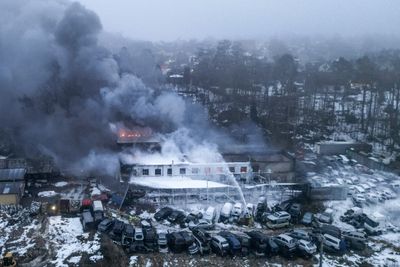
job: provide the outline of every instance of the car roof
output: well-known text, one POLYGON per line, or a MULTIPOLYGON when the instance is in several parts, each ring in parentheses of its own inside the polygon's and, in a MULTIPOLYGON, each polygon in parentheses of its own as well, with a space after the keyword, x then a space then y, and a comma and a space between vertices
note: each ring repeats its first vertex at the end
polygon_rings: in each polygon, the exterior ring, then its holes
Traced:
POLYGON ((214 237, 213 235, 213 238, 218 240, 220 242, 226 242, 226 239, 223 237, 219 235, 215 235, 214 237))
POLYGON ((293 238, 286 234, 280 234, 279 236, 287 240, 288 241, 292 240, 293 238))

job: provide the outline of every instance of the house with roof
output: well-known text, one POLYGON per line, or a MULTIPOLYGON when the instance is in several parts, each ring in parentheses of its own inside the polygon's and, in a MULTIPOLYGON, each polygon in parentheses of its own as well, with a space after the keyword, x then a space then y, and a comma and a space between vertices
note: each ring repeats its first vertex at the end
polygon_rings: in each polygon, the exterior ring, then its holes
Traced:
POLYGON ((22 168, 16 168, 14 169, 0 169, 0 205, 15 205, 19 204, 20 200, 23 195, 25 186, 25 181, 26 169, 22 168))

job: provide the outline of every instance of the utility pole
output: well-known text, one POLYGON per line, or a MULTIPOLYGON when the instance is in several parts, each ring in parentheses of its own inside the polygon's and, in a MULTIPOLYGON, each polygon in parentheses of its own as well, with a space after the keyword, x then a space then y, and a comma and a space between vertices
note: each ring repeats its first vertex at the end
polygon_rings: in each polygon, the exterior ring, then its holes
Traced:
POLYGON ((322 267, 323 265, 323 236, 324 235, 320 234, 320 248, 319 267, 322 267))

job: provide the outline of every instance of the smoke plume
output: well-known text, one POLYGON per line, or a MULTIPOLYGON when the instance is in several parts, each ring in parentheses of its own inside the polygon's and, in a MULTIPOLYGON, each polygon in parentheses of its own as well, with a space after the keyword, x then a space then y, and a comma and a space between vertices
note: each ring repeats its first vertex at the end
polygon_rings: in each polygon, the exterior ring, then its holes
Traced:
MULTIPOLYGON (((72 3, 59 0, 6 0, 0 2, 0 119, 2 123, 0 127, 0 154, 12 153, 17 156, 34 157, 38 155, 47 155, 53 157, 61 168, 79 170, 97 170, 111 173, 116 170, 117 161, 115 129, 109 125, 132 125, 149 126, 155 131, 163 134, 164 144, 160 155, 169 155, 173 158, 183 154, 195 161, 219 160, 219 155, 216 143, 221 140, 226 143, 231 141, 222 132, 212 130, 203 107, 188 103, 164 86, 149 87, 139 78, 133 75, 126 49, 122 48, 121 53, 116 56, 98 43, 98 37, 102 30, 100 19, 96 14, 78 3, 72 3)), ((154 85, 158 78, 152 79, 143 74, 154 85)), ((153 75, 149 70, 147 75, 153 75)))

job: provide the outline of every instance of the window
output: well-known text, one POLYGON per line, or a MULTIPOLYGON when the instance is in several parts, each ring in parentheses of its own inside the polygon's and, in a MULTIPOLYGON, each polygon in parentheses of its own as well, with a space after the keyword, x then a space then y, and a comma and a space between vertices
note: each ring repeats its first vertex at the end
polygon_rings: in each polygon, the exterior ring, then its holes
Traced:
POLYGON ((155 175, 161 175, 161 169, 159 168, 157 169, 155 169, 155 175))
POLYGON ((179 171, 181 175, 186 174, 186 168, 180 168, 179 171))
POLYGON ((199 168, 192 168, 192 174, 198 174, 199 172, 199 168))
POLYGON ((247 171, 247 167, 243 166, 240 168, 240 172, 242 173, 246 173, 247 171))
POLYGON ((206 167, 205 169, 205 173, 206 175, 210 175, 211 173, 211 168, 210 167, 206 167))
POLYGON ((168 168, 167 170, 167 174, 170 175, 172 175, 172 168, 168 168))
POLYGON ((235 173, 235 167, 229 167, 229 171, 232 173, 235 173))
POLYGON ((142 171, 142 175, 149 175, 149 169, 143 169, 142 171))

